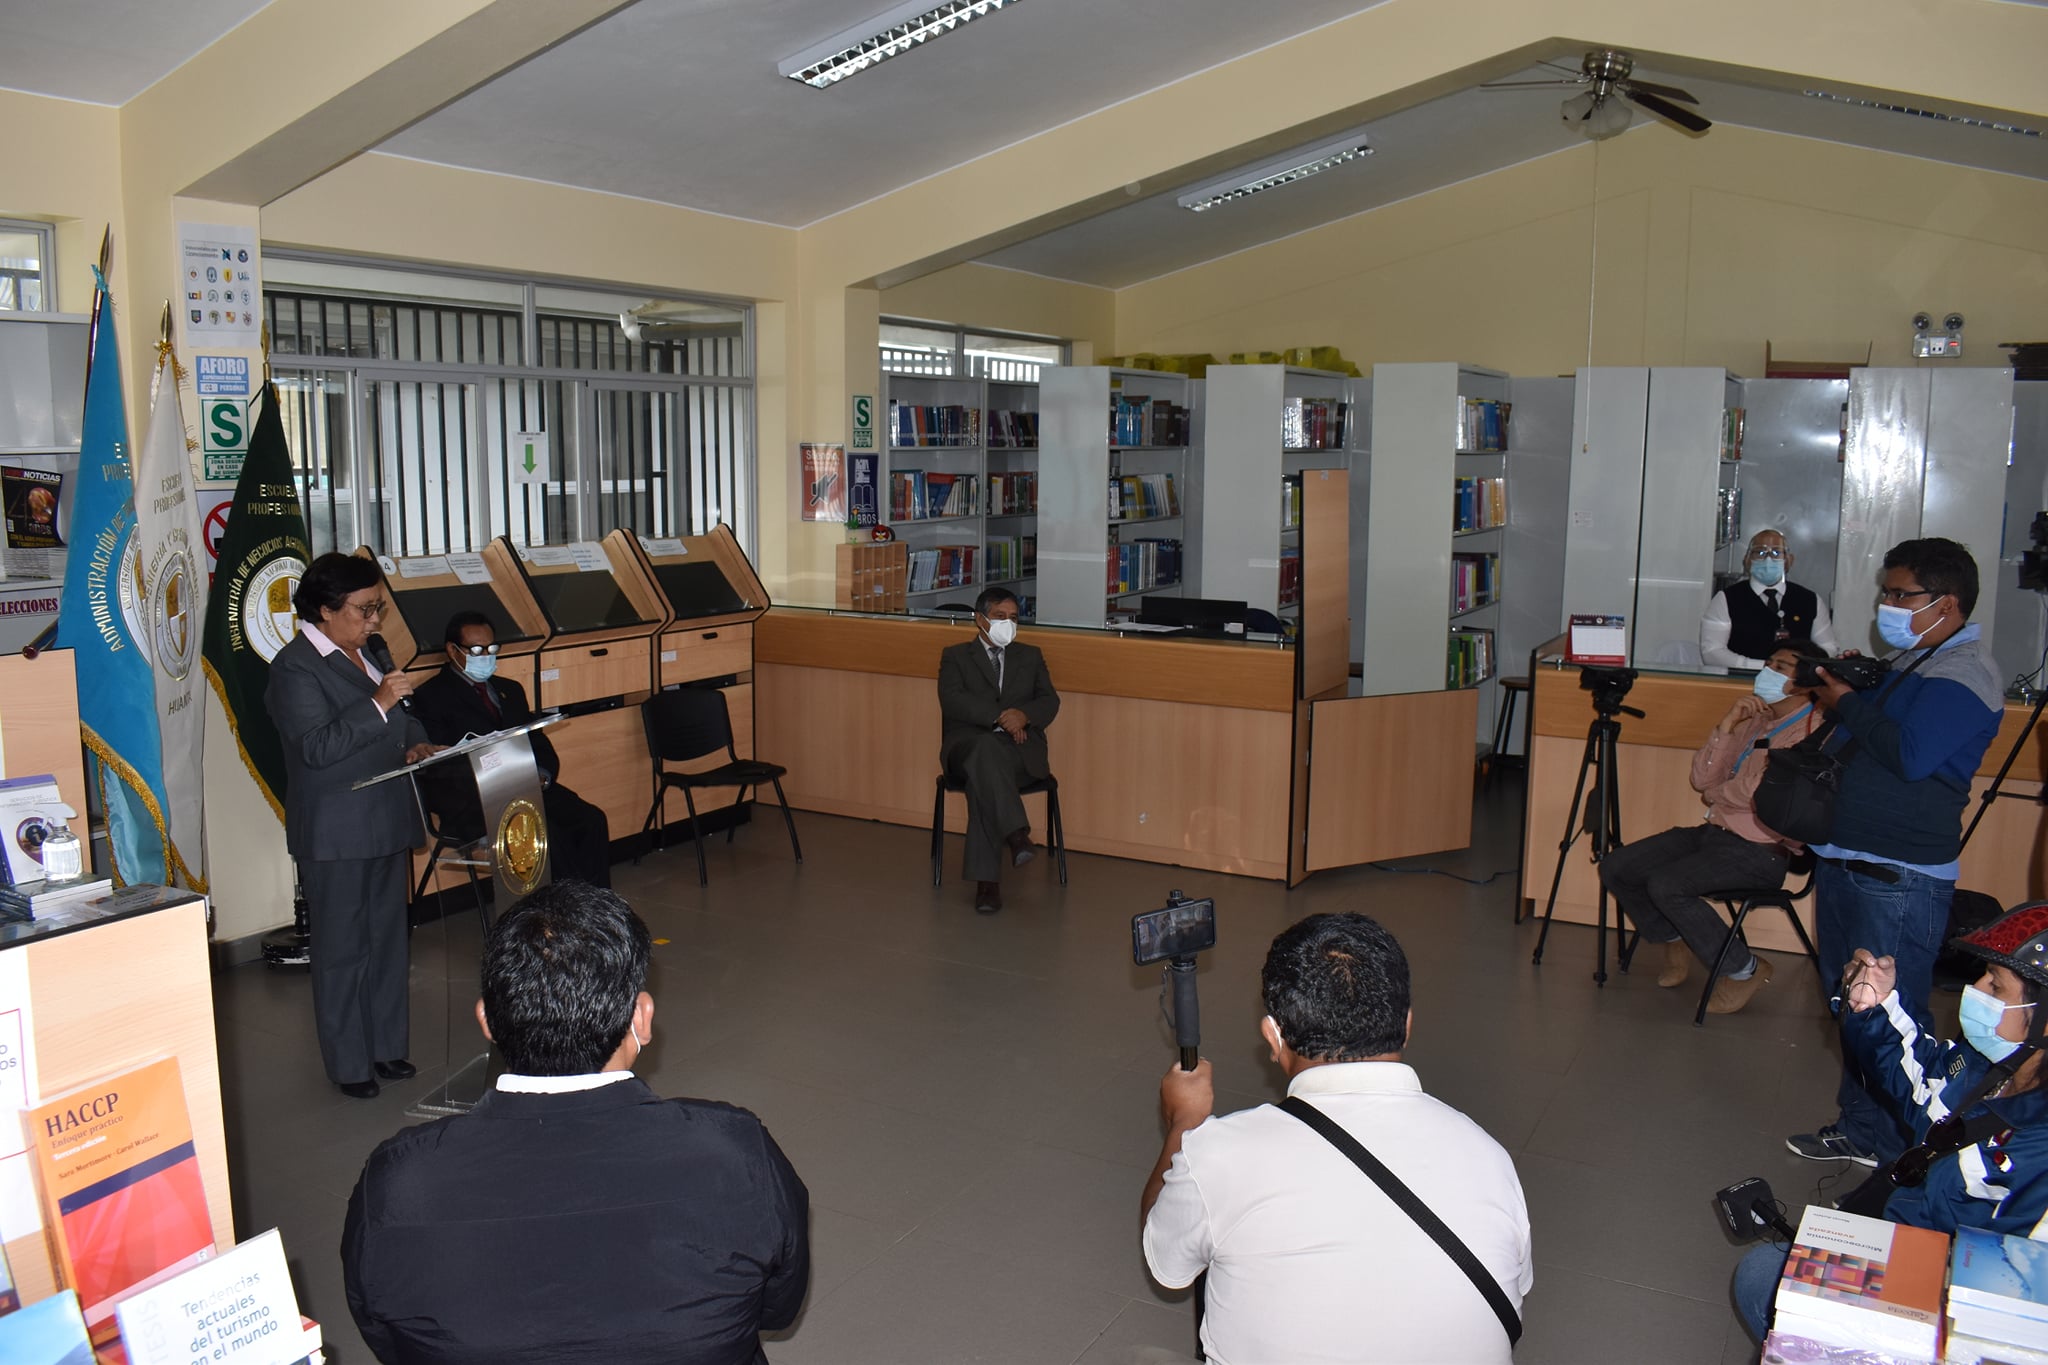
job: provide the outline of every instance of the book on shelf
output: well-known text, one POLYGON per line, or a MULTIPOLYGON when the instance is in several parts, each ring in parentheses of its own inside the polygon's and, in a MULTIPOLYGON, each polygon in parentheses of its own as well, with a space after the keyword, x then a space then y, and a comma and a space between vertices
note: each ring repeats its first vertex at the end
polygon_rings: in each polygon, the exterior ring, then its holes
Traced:
POLYGON ((11 1365, 94 1365, 93 1349, 75 1292, 64 1289, 0 1319, 0 1359, 11 1365))
POLYGON ((1115 475, 1109 479, 1108 508, 1109 521, 1119 521, 1178 516, 1180 512, 1177 483, 1172 473, 1115 475))
POLYGON ((1289 546, 1282 549, 1279 560, 1278 589, 1278 606, 1283 609, 1299 606, 1301 598, 1302 579, 1301 574, 1301 553, 1298 547, 1289 546))
POLYGON ((1746 423, 1746 409, 1741 407, 1724 408, 1720 449, 1720 458, 1725 461, 1737 461, 1741 460, 1744 431, 1746 423))
POLYGON ((977 547, 969 545, 940 545, 926 549, 913 549, 908 556, 908 592, 915 593, 970 586, 975 582, 975 568, 978 555, 977 547))
POLYGON ((1453 530, 1460 531, 1491 529, 1507 524, 1507 480, 1501 477, 1481 476, 1458 476, 1454 484, 1453 530))
POLYGON ((1036 535, 989 537, 984 548, 984 562, 986 569, 986 581, 995 582, 1032 577, 1036 571, 1036 535))
POLYGON ((1030 471, 992 472, 988 476, 987 514, 993 516, 1034 515, 1037 510, 1036 473, 1030 471))
POLYGON ((1910 1359, 1932 1361, 1938 1356, 1943 1313, 1942 1294, 1951 1240, 1941 1233, 1815 1205, 1807 1208, 1777 1287, 1774 1330, 1835 1346, 1894 1353, 1910 1359))
POLYGON ((1496 599, 1499 591, 1499 555, 1494 553, 1453 553, 1452 558, 1452 598, 1451 609, 1454 613, 1467 611, 1490 603, 1496 599))
POLYGON ((57 1097, 28 1111, 26 1126, 34 1152, 49 1241, 64 1284, 76 1291, 89 1325, 108 1319, 121 1299, 212 1257, 215 1246, 178 1060, 168 1057, 57 1097))
POLYGON ((988 443, 991 448, 1036 448, 1039 443, 1038 412, 993 410, 988 414, 988 443))
POLYGON ((1492 678, 1494 670, 1494 633, 1491 629, 1461 627, 1450 630, 1448 644, 1446 686, 1453 689, 1473 686, 1492 678))
POLYGON ((1303 481, 1300 475, 1287 475, 1282 477, 1281 502, 1281 528, 1285 530, 1299 527, 1302 519, 1303 497, 1303 481))
POLYGON ((1506 451, 1512 404, 1502 401, 1460 398, 1458 450, 1479 453, 1493 453, 1506 451))
POLYGON ((979 476, 938 471, 902 470, 890 474, 890 521, 910 521, 975 515, 979 506, 979 476))
POLYGON ((1345 446, 1351 419, 1351 404, 1334 398, 1290 398, 1282 406, 1282 445, 1290 450, 1340 449, 1345 446))
POLYGON ((976 408, 959 405, 919 405, 896 402, 891 400, 889 418, 893 444, 899 447, 964 447, 980 443, 980 411, 976 408))
POLYGON ((1182 577, 1182 542, 1176 539, 1141 538, 1108 546, 1107 591, 1112 595, 1135 592, 1177 584, 1182 577))
POLYGON ((1112 445, 1122 447, 1172 447, 1189 445, 1189 410, 1166 399, 1151 399, 1147 395, 1117 393, 1111 395, 1110 428, 1112 445))

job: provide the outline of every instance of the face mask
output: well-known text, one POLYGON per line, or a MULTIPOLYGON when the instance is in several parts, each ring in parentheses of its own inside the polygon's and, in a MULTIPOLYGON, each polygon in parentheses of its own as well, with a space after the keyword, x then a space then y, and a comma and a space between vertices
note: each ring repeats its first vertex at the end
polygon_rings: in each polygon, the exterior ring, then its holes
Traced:
POLYGON ((1758 560, 1751 565, 1750 576, 1752 580, 1759 588, 1775 587, 1784 580, 1784 566, 1781 560, 1758 560))
POLYGON ((987 629, 988 638, 997 648, 1005 648, 1014 641, 1017 631, 1017 623, 1013 620, 1003 619, 991 621, 987 629))
POLYGON ((1786 676, 1766 667, 1756 675, 1752 685, 1756 695, 1768 704, 1776 704, 1786 697, 1790 681, 1786 676))
POLYGON ((463 671, 467 677, 476 682, 482 682, 491 678, 495 672, 498 657, 487 654, 480 656, 465 656, 463 663, 463 671))
MULTIPOLYGON (((1881 638, 1897 649, 1910 649, 1918 644, 1924 632, 1915 632, 1912 622, 1919 612, 1888 604, 1880 604, 1877 609, 1876 623, 1881 638)), ((1919 610, 1936 604, 1928 603, 1919 610)))
POLYGON ((1993 1062, 2002 1061, 2020 1048, 2020 1043, 1998 1036, 1997 1029, 2004 1013, 2011 1009, 2028 1008, 2025 1004, 2007 1006, 1996 997, 1972 985, 1964 986, 1959 1012, 1961 1028, 1966 1041, 1993 1062))

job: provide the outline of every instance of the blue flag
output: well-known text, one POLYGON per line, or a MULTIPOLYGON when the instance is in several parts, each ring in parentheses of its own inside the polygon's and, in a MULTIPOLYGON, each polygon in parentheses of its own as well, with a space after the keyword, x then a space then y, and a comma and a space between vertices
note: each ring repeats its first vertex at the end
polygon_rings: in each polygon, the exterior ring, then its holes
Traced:
POLYGON ((154 676, 149 657, 137 642, 147 628, 148 605, 142 594, 128 432, 111 300, 104 278, 95 270, 98 287, 82 427, 80 466, 72 502, 68 553, 55 644, 74 650, 82 737, 106 814, 116 882, 168 884, 170 859, 154 676))

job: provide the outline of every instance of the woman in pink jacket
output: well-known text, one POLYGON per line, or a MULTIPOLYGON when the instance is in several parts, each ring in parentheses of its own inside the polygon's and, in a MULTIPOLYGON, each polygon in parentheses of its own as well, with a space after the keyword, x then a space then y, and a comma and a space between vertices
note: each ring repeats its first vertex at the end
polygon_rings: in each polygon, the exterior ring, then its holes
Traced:
MULTIPOLYGON (((1802 847, 1759 824, 1753 810, 1753 795, 1767 763, 1760 750, 1794 745, 1817 729, 1823 720, 1812 705, 1810 691, 1791 686, 1798 659, 1827 659, 1826 651, 1806 640, 1781 641, 1755 679, 1752 693, 1737 700, 1693 757, 1690 780, 1706 808, 1702 823, 1671 829, 1615 848, 1599 865, 1602 881, 1647 942, 1661 945, 1658 985, 1673 988, 1687 980, 1694 957, 1710 965, 1727 935, 1726 921, 1701 895, 1725 889, 1776 886, 1783 881, 1788 861, 1802 847)), ((1727 1015, 1743 1008, 1772 976, 1772 965, 1738 943, 1710 998, 1708 1012, 1727 1015)))

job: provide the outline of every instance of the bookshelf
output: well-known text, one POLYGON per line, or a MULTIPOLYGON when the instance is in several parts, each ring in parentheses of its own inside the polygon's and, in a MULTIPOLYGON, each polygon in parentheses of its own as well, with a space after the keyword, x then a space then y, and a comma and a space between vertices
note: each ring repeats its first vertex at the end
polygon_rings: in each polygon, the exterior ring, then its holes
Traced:
POLYGON ((1272 365, 1225 365, 1209 369, 1202 397, 1202 556, 1195 582, 1202 597, 1245 601, 1252 607, 1293 620, 1300 614, 1304 474, 1348 467, 1360 441, 1362 422, 1357 392, 1362 382, 1337 373, 1272 365))
POLYGON ((969 601, 986 585, 1003 586, 1018 594, 1026 619, 1034 616, 1038 385, 1027 382, 886 373, 886 461, 882 492, 882 518, 906 545, 908 590, 904 598, 909 613, 932 613, 945 604, 969 601))
POLYGON ((1101 367, 1056 367, 1041 372, 1038 488, 1041 532, 1037 565, 1038 619, 1058 624, 1101 625, 1111 613, 1135 615, 1144 595, 1181 593, 1199 561, 1202 492, 1190 473, 1199 386, 1187 376, 1101 367))

